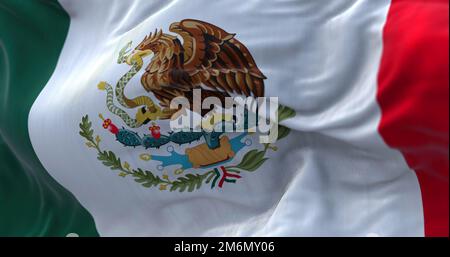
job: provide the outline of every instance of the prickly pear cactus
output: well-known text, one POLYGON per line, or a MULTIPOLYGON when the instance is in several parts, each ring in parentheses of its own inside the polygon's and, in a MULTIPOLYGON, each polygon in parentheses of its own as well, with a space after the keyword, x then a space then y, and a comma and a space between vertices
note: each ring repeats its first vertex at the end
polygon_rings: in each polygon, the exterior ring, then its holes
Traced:
POLYGON ((121 128, 119 131, 116 135, 116 139, 125 146, 132 147, 140 146, 142 144, 142 140, 138 134, 132 131, 121 128))

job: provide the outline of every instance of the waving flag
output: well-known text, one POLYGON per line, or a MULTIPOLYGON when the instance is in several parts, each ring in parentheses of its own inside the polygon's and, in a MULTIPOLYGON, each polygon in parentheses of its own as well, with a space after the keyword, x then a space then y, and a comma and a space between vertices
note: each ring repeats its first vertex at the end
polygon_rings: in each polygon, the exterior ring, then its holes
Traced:
POLYGON ((22 1, 0 0, 0 236, 376 236, 448 236, 449 102, 448 1, 439 0, 245 1, 232 0, 112 1, 22 1), (220 132, 219 126, 227 124, 248 129, 249 114, 211 114, 195 109, 195 103, 211 96, 222 101, 235 96, 269 98, 280 105, 273 117, 281 123, 264 132, 277 131, 274 141, 264 141, 260 132, 220 132), (203 117, 202 129, 176 131, 169 118, 186 116, 169 107, 179 97, 186 99, 191 117, 203 117))

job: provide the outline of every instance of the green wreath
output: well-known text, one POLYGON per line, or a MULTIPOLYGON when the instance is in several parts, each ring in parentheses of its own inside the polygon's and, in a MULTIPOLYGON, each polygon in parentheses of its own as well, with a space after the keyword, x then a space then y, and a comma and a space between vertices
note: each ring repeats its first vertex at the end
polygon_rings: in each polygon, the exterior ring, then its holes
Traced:
MULTIPOLYGON (((150 171, 139 168, 135 169, 131 167, 129 163, 120 159, 114 152, 100 149, 101 139, 99 135, 94 135, 91 122, 87 114, 82 119, 79 125, 80 129, 79 134, 86 140, 85 145, 97 151, 97 159, 112 170, 119 172, 118 175, 122 177, 132 177, 138 183, 147 188, 157 187, 161 190, 166 190, 184 192, 192 192, 199 189, 205 184, 210 184, 212 190, 217 186, 222 187, 223 183, 236 183, 236 180, 242 176, 238 175, 242 172, 253 172, 263 165, 267 159, 266 155, 269 149, 277 152, 277 147, 271 144, 263 144, 263 150, 254 149, 246 153, 239 164, 232 166, 223 167, 222 173, 216 168, 203 173, 189 174, 178 176, 175 180, 171 180, 167 174, 163 174, 161 177, 150 171)), ((295 111, 288 107, 280 106, 278 110, 278 116, 279 122, 295 116, 295 111)), ((290 129, 284 126, 278 124, 278 136, 277 141, 285 137, 290 133, 290 129)))

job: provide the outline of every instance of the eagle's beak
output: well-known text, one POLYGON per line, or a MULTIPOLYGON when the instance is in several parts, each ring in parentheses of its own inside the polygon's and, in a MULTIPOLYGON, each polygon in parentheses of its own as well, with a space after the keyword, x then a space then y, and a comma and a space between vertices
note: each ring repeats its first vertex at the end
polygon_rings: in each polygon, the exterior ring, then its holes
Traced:
POLYGON ((135 54, 139 55, 142 59, 143 58, 151 54, 153 52, 150 50, 135 50, 135 54))
POLYGON ((139 50, 135 49, 128 57, 126 61, 127 63, 127 64, 131 65, 131 61, 133 58, 140 57, 141 59, 151 54, 153 52, 150 50, 139 50))

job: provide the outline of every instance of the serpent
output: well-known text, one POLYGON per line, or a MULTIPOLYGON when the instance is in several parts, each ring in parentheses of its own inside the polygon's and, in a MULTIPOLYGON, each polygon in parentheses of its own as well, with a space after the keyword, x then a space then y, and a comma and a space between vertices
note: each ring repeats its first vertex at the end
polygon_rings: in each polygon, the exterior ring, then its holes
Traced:
MULTIPOLYGON (((152 120, 165 119, 169 118, 173 114, 164 110, 157 105, 147 96, 141 96, 131 99, 127 98, 124 93, 125 87, 136 74, 140 71, 143 66, 142 56, 146 54, 141 51, 138 51, 131 55, 127 55, 132 42, 130 42, 120 50, 117 62, 119 64, 126 63, 131 66, 130 70, 123 75, 119 80, 116 85, 115 91, 116 99, 121 106, 129 109, 141 106, 145 106, 149 111, 142 111, 136 113, 136 118, 131 118, 128 113, 114 104, 114 92, 111 85, 104 81, 101 82, 97 85, 100 90, 106 91, 106 104, 109 111, 122 119, 127 126, 131 128, 138 128, 152 120)), ((202 136, 208 145, 212 149, 219 147, 219 138, 224 132, 208 132, 204 131, 198 132, 183 132, 169 133, 169 135, 164 135, 156 139, 148 135, 141 137, 135 132, 123 128, 115 130, 116 139, 125 146, 130 146, 135 147, 141 145, 147 148, 158 148, 170 142, 181 145, 190 143, 199 140, 202 136)))
POLYGON ((131 99, 127 98, 124 94, 125 87, 134 76, 140 71, 143 66, 143 60, 142 58, 145 53, 141 52, 137 52, 131 55, 127 55, 132 42, 130 42, 120 50, 117 62, 119 64, 126 63, 131 66, 130 70, 121 77, 117 83, 115 89, 116 99, 121 106, 129 109, 141 106, 145 106, 148 110, 142 110, 136 114, 136 118, 131 118, 128 113, 114 104, 114 92, 111 85, 104 81, 101 82, 97 85, 100 90, 106 91, 107 94, 106 99, 106 105, 109 111, 122 119, 125 123, 125 124, 131 128, 137 128, 147 123, 152 120, 163 119, 167 119, 171 115, 163 111, 162 111, 160 107, 154 103, 150 97, 146 96, 141 96, 131 99))

